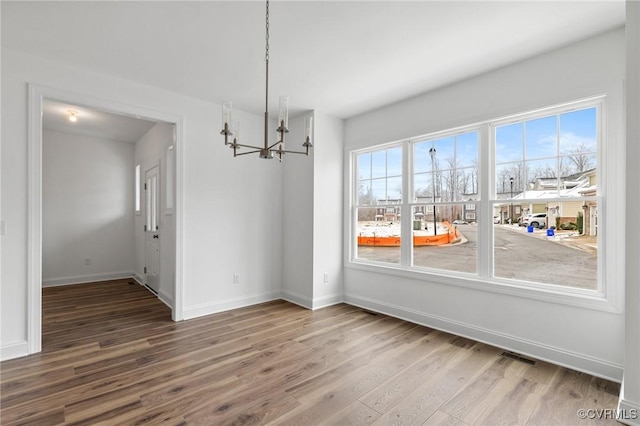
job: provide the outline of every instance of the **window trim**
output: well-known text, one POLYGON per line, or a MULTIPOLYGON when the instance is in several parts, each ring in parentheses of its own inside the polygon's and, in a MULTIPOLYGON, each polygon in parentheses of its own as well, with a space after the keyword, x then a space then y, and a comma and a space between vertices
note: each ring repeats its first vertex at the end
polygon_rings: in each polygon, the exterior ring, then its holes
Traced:
MULTIPOLYGON (((612 195, 606 186, 607 176, 615 173, 607 162, 603 145, 616 144, 608 130, 607 118, 611 108, 607 93, 574 101, 562 103, 466 125, 387 143, 346 151, 347 164, 349 209, 344 213, 347 221, 345 241, 348 248, 345 252, 345 268, 381 273, 405 278, 504 294, 616 313, 622 313, 622 307, 616 282, 620 279, 619 264, 612 265, 606 249, 611 219, 607 208, 607 199, 612 195), (507 124, 596 106, 597 114, 597 201, 604 218, 599 224, 601 231, 598 236, 598 289, 592 290, 549 284, 502 278, 493 276, 493 254, 494 242, 492 229, 487 220, 478 223, 478 266, 476 274, 470 274, 412 266, 409 258, 401 253, 401 264, 392 264, 356 258, 358 238, 354 238, 357 222, 355 211, 357 207, 357 192, 354 184, 357 180, 357 155, 397 145, 403 146, 403 193, 410 194, 413 185, 412 168, 408 167, 412 160, 412 143, 477 129, 479 135, 478 150, 479 198, 476 202, 478 217, 492 218, 492 207, 495 202, 495 127, 507 124)), ((403 246, 409 245, 411 227, 406 224, 410 216, 405 213, 414 202, 403 196, 402 253, 413 254, 403 246)))

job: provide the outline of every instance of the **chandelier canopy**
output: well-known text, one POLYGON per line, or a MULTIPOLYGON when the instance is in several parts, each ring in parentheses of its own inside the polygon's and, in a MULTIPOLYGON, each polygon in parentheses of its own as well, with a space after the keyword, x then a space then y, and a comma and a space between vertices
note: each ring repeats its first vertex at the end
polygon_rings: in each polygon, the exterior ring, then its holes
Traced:
POLYGON ((266 0, 265 31, 265 66, 266 72, 265 83, 264 143, 263 146, 247 145, 240 142, 239 122, 236 120, 232 120, 232 105, 230 101, 224 101, 222 108, 222 116, 223 128, 220 134, 224 135, 224 143, 233 149, 234 157, 249 154, 258 153, 260 158, 269 159, 276 158, 281 162, 285 153, 308 155, 310 147, 313 147, 312 135, 313 131, 313 116, 308 116, 305 118, 303 151, 294 151, 285 149, 285 134, 289 132, 288 125, 288 97, 281 96, 279 102, 278 128, 276 130, 279 140, 272 144, 269 144, 268 132, 269 130, 268 98, 269 80, 269 0, 266 0), (237 152, 241 148, 246 148, 251 149, 248 151, 237 152))

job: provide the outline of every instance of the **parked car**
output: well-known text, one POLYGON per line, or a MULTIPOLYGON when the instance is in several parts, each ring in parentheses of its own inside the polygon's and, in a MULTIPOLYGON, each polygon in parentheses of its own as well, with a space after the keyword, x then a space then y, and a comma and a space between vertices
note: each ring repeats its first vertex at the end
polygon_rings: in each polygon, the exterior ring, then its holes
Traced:
POLYGON ((536 214, 529 214, 524 217, 520 223, 521 226, 531 226, 535 228, 545 228, 547 220, 547 213, 538 213, 536 214))
POLYGON ((499 224, 500 222, 500 216, 498 215, 493 217, 493 223, 495 224, 499 224))
POLYGON ((454 220, 453 223, 455 225, 464 225, 468 224, 468 222, 463 220, 454 220))

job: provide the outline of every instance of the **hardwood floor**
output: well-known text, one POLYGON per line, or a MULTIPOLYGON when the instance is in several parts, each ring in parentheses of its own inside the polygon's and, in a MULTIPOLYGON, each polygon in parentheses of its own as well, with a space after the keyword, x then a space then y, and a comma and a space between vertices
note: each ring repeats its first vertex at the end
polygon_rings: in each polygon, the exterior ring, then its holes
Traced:
POLYGON ((136 425, 140 424, 197 425, 281 424, 286 425, 414 425, 431 424, 474 425, 521 424, 536 425, 598 423, 616 424, 615 420, 579 421, 577 409, 615 409, 620 385, 543 362, 532 365, 503 355, 500 349, 344 304, 311 311, 281 300, 178 323, 171 322, 169 309, 140 285, 121 281, 48 288, 43 291, 43 353, 1 363, 1 424, 60 425, 136 425))

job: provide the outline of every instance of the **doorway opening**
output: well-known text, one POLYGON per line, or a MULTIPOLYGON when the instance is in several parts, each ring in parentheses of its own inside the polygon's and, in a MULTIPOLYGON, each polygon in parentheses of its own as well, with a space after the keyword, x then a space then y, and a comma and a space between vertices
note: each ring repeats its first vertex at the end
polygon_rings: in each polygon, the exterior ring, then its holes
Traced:
POLYGON ((161 113, 109 100, 98 99, 34 85, 29 85, 29 190, 28 341, 29 353, 40 352, 42 339, 42 287, 132 277, 139 283, 155 290, 158 297, 171 308, 173 321, 182 320, 182 166, 182 118, 177 115, 161 113), (156 163, 153 218, 156 229, 149 237, 156 245, 155 251, 162 259, 147 258, 145 223, 149 209, 143 179, 137 179, 138 165, 145 172, 152 161, 156 163), (91 122, 91 116, 117 120, 107 127, 121 132, 130 126, 141 127, 143 136, 135 142, 100 132, 99 120, 91 122), (65 109, 58 118, 68 121, 72 109, 77 123, 84 119, 84 133, 65 131, 51 123, 53 111, 49 108, 65 109), (133 234, 129 249, 108 245, 124 233, 133 234), (50 267, 58 255, 69 255, 74 260, 56 269, 50 267), (154 273, 150 286, 144 269, 151 260, 154 273), (66 214, 66 226, 54 226, 56 221, 63 221, 66 214), (50 256, 56 252, 56 241, 62 242, 57 255, 50 256), (70 167, 56 168, 70 160, 70 167), (57 203, 51 199, 59 198, 60 194, 65 194, 57 203), (92 201, 83 205, 82 199, 92 201))

